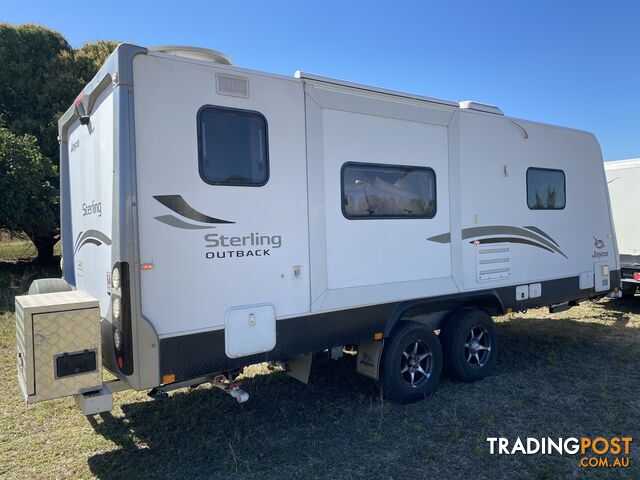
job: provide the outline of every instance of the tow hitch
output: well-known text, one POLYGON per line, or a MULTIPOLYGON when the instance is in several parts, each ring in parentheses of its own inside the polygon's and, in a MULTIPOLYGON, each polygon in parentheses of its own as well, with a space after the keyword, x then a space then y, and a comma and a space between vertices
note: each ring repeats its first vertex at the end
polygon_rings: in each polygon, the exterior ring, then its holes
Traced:
POLYGON ((249 394, 241 388, 241 382, 237 381, 232 382, 224 375, 218 375, 214 377, 207 376, 180 382, 176 382, 169 384, 153 388, 149 391, 147 395, 152 398, 158 400, 168 398, 168 392, 181 388, 189 387, 194 388, 205 383, 209 383, 213 386, 221 390, 237 400, 238 403, 246 402, 249 398, 249 394))
POLYGON ((245 391, 241 389, 241 382, 236 382, 232 383, 223 375, 218 375, 211 381, 211 385, 221 390, 236 399, 238 403, 242 403, 246 402, 249 398, 249 394, 245 391))

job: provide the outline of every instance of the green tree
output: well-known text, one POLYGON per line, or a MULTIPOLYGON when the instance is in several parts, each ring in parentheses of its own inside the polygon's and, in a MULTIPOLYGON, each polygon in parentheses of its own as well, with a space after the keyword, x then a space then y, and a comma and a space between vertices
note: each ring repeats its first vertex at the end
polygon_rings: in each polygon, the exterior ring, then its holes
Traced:
MULTIPOLYGON (((34 149, 41 154, 41 162, 27 162, 30 166, 50 164, 53 176, 49 181, 56 193, 53 197, 45 187, 40 198, 36 190, 31 190, 36 204, 42 206, 42 202, 50 202, 47 212, 57 208, 59 149, 57 138, 57 120, 72 103, 74 99, 86 84, 95 74, 106 58, 116 47, 118 43, 105 41, 85 45, 79 49, 73 49, 60 33, 41 26, 28 24, 15 26, 2 22, 0 30, 0 119, 2 126, 21 138, 26 134, 35 137, 34 149)), ((15 217, 18 221, 9 220, 12 213, 6 203, 0 205, 0 227, 24 231, 34 240, 40 262, 53 259, 53 246, 59 231, 59 220, 57 210, 54 223, 38 217, 43 210, 31 210, 36 217, 31 219, 22 214, 15 217), (41 220, 42 226, 35 237, 28 231, 41 220), (48 233, 43 230, 45 226, 50 229, 48 233)), ((20 191, 31 176, 24 170, 25 177, 15 177, 16 183, 6 185, 9 190, 2 195, 24 199, 20 191)))
POLYGON ((59 222, 57 175, 57 169, 48 158, 44 157, 37 146, 36 138, 29 134, 18 135, 5 128, 0 126, 0 225, 7 229, 24 231, 33 242, 38 251, 38 259, 42 262, 53 262, 53 247, 58 238, 52 233, 57 230, 59 222))
POLYGON ((114 51, 119 42, 107 41, 99 41, 94 43, 86 44, 81 48, 74 51, 74 55, 76 66, 76 78, 80 81, 80 89, 93 78, 108 56, 114 51))
POLYGON ((30 134, 36 137, 39 146, 43 154, 52 159, 58 159, 58 149, 56 121, 60 114, 66 110, 81 88, 75 74, 74 51, 64 38, 58 33, 36 25, 23 25, 15 27, 7 24, 0 24, 0 103, 0 114, 6 127, 16 134, 30 134))

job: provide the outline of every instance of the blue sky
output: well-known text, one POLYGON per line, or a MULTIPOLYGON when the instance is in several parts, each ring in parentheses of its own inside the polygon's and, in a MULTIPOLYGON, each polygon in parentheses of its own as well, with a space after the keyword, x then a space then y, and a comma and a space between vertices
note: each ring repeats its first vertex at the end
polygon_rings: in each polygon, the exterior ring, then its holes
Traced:
POLYGON ((102 39, 125 41, 145 46, 164 44, 196 45, 220 50, 230 55, 238 66, 287 75, 300 70, 357 82, 453 100, 471 99, 499 105, 507 115, 589 130, 598 136, 605 160, 640 157, 640 1, 480 1, 424 1, 366 2, 332 1, 308 2, 283 1, 113 2, 19 1, 3 0, 0 21, 15 23, 39 23, 59 31, 75 46, 102 39))

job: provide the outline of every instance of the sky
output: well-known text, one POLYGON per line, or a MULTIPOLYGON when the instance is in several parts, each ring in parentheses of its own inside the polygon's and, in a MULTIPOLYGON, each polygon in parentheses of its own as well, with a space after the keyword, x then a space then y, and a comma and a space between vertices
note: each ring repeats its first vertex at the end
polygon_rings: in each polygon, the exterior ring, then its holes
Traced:
POLYGON ((1 0, 0 21, 16 24, 37 23, 61 32, 74 47, 98 40, 115 40, 142 45, 189 45, 215 49, 230 55, 237 66, 290 76, 297 70, 385 88, 456 101, 471 100, 497 105, 509 116, 593 131, 600 142, 605 160, 640 157, 640 1, 568 0, 507 1, 409 0, 359 2, 326 0, 314 2, 290 1, 151 1, 103 3, 41 0, 1 0))

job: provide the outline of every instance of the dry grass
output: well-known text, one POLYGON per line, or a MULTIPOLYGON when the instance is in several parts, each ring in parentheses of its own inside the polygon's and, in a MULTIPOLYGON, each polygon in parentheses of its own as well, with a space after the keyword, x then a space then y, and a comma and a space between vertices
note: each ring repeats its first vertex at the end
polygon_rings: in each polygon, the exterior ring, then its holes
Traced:
POLYGON ((25 407, 18 391, 14 364, 15 338, 11 296, 25 291, 31 278, 56 274, 40 271, 30 263, 0 264, 0 385, 0 478, 205 478, 210 479, 311 478, 492 478, 574 479, 591 478, 639 478, 640 390, 640 296, 629 302, 607 300, 584 304, 562 314, 550 315, 541 309, 499 318, 497 324, 502 346, 495 374, 479 383, 463 384, 444 379, 435 394, 419 403, 404 406, 382 402, 376 384, 356 374, 352 357, 317 366, 310 385, 303 385, 281 373, 271 373, 260 367, 250 369, 245 385, 252 398, 242 405, 208 387, 173 392, 167 400, 153 401, 140 392, 117 393, 113 413, 88 420, 77 411, 71 398, 25 407), (576 457, 546 456, 489 456, 486 436, 526 437, 554 436, 621 435, 636 438, 629 470, 579 469, 576 457))
MULTIPOLYGON (((0 230, 0 261, 7 261, 11 262, 22 261, 26 261, 31 262, 36 255, 36 249, 34 245, 25 234, 19 233, 12 233, 4 230, 0 230)), ((58 241, 54 247, 54 255, 60 255, 61 243, 58 241)))

